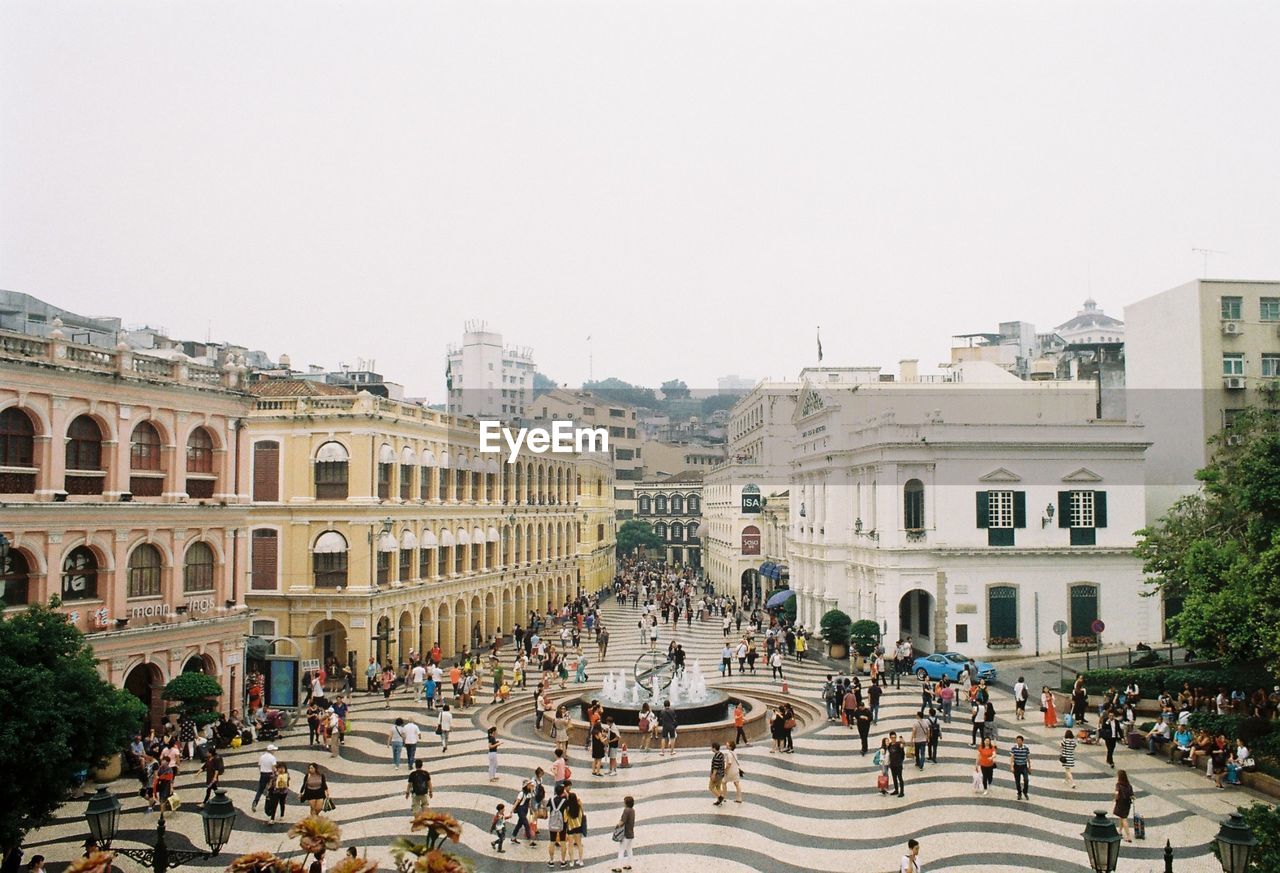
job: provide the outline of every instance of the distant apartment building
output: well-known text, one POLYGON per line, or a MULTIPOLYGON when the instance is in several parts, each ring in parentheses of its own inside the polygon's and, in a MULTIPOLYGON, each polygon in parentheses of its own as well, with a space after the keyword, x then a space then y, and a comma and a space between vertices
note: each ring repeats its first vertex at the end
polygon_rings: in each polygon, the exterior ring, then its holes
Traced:
POLYGON ((609 443, 613 461, 614 490, 613 495, 616 518, 623 521, 635 515, 635 484, 643 479, 645 466, 641 442, 637 430, 637 410, 632 406, 611 402, 606 398, 588 391, 573 391, 565 389, 554 389, 538 396, 525 418, 540 427, 557 420, 571 421, 578 427, 605 428, 609 434, 609 443))
POLYGON ((689 470, 664 478, 660 481, 638 483, 636 487, 637 501, 637 518, 649 523, 663 543, 663 556, 668 563, 699 569, 702 565, 700 527, 702 519, 702 499, 703 475, 701 471, 689 470))
POLYGON ((654 440, 649 440, 642 443, 641 448, 643 452, 645 481, 659 481, 673 475, 689 470, 706 470, 722 462, 726 456, 723 446, 663 442, 654 440))
POLYGON ((1213 452, 1207 441, 1222 430, 1240 410, 1259 403, 1263 393, 1280 386, 1280 281, 1205 280, 1192 281, 1126 306, 1126 381, 1130 411, 1141 419, 1152 445, 1147 454, 1147 520, 1154 521, 1179 497, 1199 489, 1194 472, 1206 465, 1213 452))
POLYGON ((731 374, 722 376, 717 379, 717 388, 719 393, 745 393, 751 390, 756 383, 753 379, 742 377, 737 374, 731 374))
POLYGON ((485 322, 468 322, 462 345, 448 347, 446 370, 447 410, 450 415, 492 420, 511 421, 527 416, 533 396, 535 366, 531 349, 503 346, 502 334, 488 330, 485 322))

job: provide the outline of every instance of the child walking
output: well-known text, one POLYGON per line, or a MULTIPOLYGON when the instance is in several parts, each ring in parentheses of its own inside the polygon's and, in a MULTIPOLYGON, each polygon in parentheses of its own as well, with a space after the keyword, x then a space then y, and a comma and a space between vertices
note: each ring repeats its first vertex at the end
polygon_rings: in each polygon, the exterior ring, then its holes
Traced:
POLYGON ((491 823, 490 832, 496 837, 490 845, 500 853, 504 853, 505 849, 503 847, 506 835, 507 822, 511 815, 505 811, 505 804, 498 803, 491 823))

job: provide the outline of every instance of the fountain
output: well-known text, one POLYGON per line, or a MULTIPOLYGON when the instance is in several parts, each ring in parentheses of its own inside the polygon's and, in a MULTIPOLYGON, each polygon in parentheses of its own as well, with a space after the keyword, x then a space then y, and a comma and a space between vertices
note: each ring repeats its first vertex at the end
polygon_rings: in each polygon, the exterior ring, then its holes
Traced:
POLYGON ((647 701, 654 710, 661 709, 664 701, 669 699, 681 725, 703 724, 728 718, 733 700, 723 692, 708 687, 706 676, 697 660, 684 670, 676 670, 673 664, 656 654, 647 653, 638 659, 634 669, 634 682, 629 682, 625 672, 620 670, 616 676, 611 672, 604 674, 600 691, 583 693, 580 698, 583 709, 593 700, 598 700, 604 707, 606 716, 612 716, 617 725, 632 726, 637 724, 640 707, 647 701))

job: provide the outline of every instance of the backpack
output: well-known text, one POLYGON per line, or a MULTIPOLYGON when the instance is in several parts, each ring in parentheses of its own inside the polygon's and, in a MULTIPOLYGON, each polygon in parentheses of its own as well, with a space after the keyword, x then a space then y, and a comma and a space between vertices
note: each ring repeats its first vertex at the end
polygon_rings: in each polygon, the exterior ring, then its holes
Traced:
POLYGON ((936 739, 941 737, 941 730, 939 721, 934 716, 929 719, 929 725, 930 737, 936 739))

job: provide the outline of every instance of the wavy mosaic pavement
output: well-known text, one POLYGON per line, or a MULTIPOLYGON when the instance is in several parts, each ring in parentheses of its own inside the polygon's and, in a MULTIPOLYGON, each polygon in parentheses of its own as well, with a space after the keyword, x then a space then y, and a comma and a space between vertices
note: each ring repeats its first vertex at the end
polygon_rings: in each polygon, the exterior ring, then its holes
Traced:
MULTIPOLYGON (((1110 809, 1114 779, 1100 747, 1081 747, 1074 791, 1066 786, 1056 762, 1057 732, 1038 726, 1035 711, 1015 725, 1007 696, 996 693, 1002 751, 1022 731, 1032 749, 1031 799, 1017 801, 1005 754, 990 794, 976 796, 971 787, 974 759, 967 720, 944 727, 938 762, 919 772, 907 761, 905 798, 880 796, 875 785, 878 768, 860 754, 856 732, 818 718, 799 726, 793 755, 770 754, 765 741, 741 749, 745 802, 714 807, 707 787, 710 753, 706 748, 683 748, 672 758, 632 750, 630 767, 615 777, 593 778, 583 750, 570 749, 575 785, 587 808, 589 831, 584 843, 588 869, 610 870, 616 849, 609 836, 627 793, 637 798, 636 871, 697 868, 704 873, 748 871, 895 871, 908 837, 921 840, 924 869, 996 873, 1007 870, 1086 871, 1081 831, 1093 809, 1110 809)), ((356 695, 352 728, 340 759, 306 747, 305 725, 277 744, 295 776, 313 759, 327 769, 344 841, 388 862, 389 840, 408 834, 408 801, 403 798, 406 771, 392 769, 385 736, 394 717, 416 717, 425 727, 422 751, 436 790, 432 807, 453 812, 466 826, 463 842, 481 872, 547 870, 545 840, 533 847, 509 844, 503 856, 489 850, 488 821, 497 802, 511 803, 521 778, 552 760, 550 743, 533 735, 525 691, 505 704, 458 713, 449 753, 442 756, 424 707, 397 693, 386 711, 379 696, 356 695), (488 783, 484 736, 475 719, 482 711, 503 733, 499 783, 488 783)), ((1117 750, 1117 765, 1128 769, 1138 792, 1137 806, 1147 820, 1148 839, 1122 847, 1122 871, 1161 870, 1164 840, 1172 840, 1180 873, 1219 870, 1209 848, 1220 819, 1246 798, 1237 790, 1223 793, 1202 776, 1137 752, 1117 750)), ((261 744, 228 755, 224 784, 242 814, 230 847, 205 867, 224 867, 231 854, 264 849, 297 854, 282 825, 270 826, 249 812, 261 744)), ((715 669, 723 639, 718 622, 693 625, 660 625, 663 649, 672 635, 705 667, 711 686, 779 691, 767 671, 721 679, 715 669)), ((69 804, 58 824, 30 836, 26 852, 46 854, 53 872, 77 853, 85 835, 82 802, 69 804)), ((597 681, 605 669, 628 669, 649 645, 636 637, 636 611, 611 602, 603 610, 612 635, 608 660, 592 670, 597 681)), ((170 846, 194 847, 200 828, 194 804, 204 792, 193 768, 179 777, 178 794, 187 805, 169 819, 170 846)), ((914 679, 885 694, 872 746, 891 729, 908 732, 920 698, 914 679)), ((121 844, 135 844, 154 833, 156 815, 143 813, 135 782, 112 786, 124 803, 121 844)), ((789 661, 785 670, 791 697, 817 703, 825 668, 789 661)), ((304 810, 294 801, 287 817, 295 820, 304 810)))

